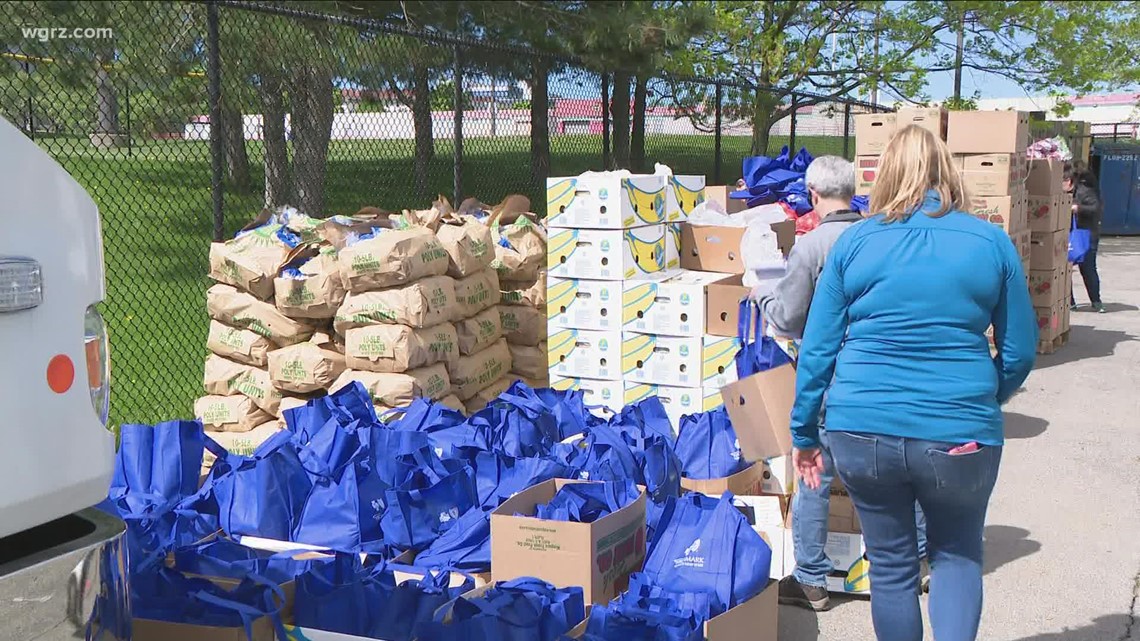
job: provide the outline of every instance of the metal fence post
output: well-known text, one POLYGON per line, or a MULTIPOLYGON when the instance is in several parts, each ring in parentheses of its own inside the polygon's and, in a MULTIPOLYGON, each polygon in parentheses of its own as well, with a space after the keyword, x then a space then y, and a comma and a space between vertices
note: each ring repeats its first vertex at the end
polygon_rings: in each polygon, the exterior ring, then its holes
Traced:
POLYGON ((714 165, 714 182, 719 185, 721 183, 722 163, 722 106, 723 90, 721 82, 717 82, 715 86, 715 110, 714 165))
POLYGON ((221 242, 224 236, 223 193, 223 142, 221 129, 222 125, 220 76, 219 27, 218 5, 210 3, 206 5, 207 13, 207 64, 210 134, 211 166, 212 171, 211 186, 213 213, 213 237, 215 242, 221 242))
MULTIPOLYGON (((30 90, 26 99, 27 115, 26 121, 27 127, 27 135, 33 140, 35 140, 35 129, 34 106, 30 90)), ((28 60, 24 60, 22 64, 23 70, 27 76, 28 86, 32 86, 32 74, 30 64, 28 60)))
POLYGON ((607 170, 611 168, 611 159, 610 118, 610 96, 609 78, 607 73, 601 73, 601 97, 603 149, 602 151, 603 169, 607 170))
POLYGON ((454 193, 454 203, 458 206, 462 198, 463 133, 463 79, 459 44, 454 46, 454 97, 455 105, 453 113, 454 163, 453 189, 454 193))
POLYGON ((846 102, 844 106, 843 153, 844 157, 846 158, 850 157, 850 136, 851 114, 851 104, 846 102))
POLYGON ((789 130, 789 141, 788 146, 792 153, 794 153, 796 145, 796 121, 798 102, 796 93, 792 93, 790 106, 791 108, 791 118, 789 130))

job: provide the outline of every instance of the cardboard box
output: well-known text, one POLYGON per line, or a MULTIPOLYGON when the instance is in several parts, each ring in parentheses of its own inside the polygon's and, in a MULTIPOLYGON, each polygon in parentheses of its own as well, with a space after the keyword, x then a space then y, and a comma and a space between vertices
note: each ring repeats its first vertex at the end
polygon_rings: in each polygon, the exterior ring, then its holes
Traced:
POLYGON ((657 225, 665 222, 667 176, 650 175, 623 176, 620 172, 592 172, 584 176, 547 179, 547 212, 546 225, 551 228, 600 229, 626 229, 649 225, 657 225))
POLYGON ((932 132, 942 140, 946 140, 947 130, 948 114, 947 110, 941 107, 915 107, 911 108, 902 108, 897 111, 897 126, 899 130, 911 125, 919 126, 932 132))
POLYGON ((554 479, 532 486, 509 499, 491 514, 492 579, 498 581, 533 575, 558 587, 583 586, 586 603, 607 603, 627 588, 629 574, 642 568, 646 551, 646 497, 644 489, 636 501, 592 523, 559 522, 518 515, 534 515, 538 504, 548 503, 560 488, 580 481, 554 479))
POLYGON ((1029 161, 1029 167, 1026 187, 1030 195, 1041 196, 1057 196, 1065 193, 1062 186, 1064 161, 1049 159, 1035 159, 1029 161))
POLYGON ((980 219, 1002 227, 1006 232, 1012 235, 1028 229, 1027 208, 1027 197, 1019 191, 1016 195, 1008 196, 981 196, 971 195, 969 213, 980 219))
POLYGON ((548 334, 561 329, 580 329, 601 331, 620 329, 622 325, 622 283, 615 281, 599 281, 580 279, 564 279, 551 276, 547 280, 547 318, 548 334))
POLYGON ((727 337, 737 337, 740 301, 749 296, 752 291, 747 287, 743 286, 741 275, 727 276, 725 280, 710 284, 706 288, 705 334, 727 337))
MULTIPOLYGON (((687 270, 733 274, 743 274, 745 269, 741 252, 741 243, 746 227, 700 226, 684 223, 681 228, 681 247, 680 266, 687 270)), ((776 232, 778 247, 787 255, 795 241, 795 222, 790 220, 772 224, 772 229, 776 232)))
POLYGON ((1062 298, 1062 302, 1068 305, 1071 301, 1073 297, 1073 282, 1075 271, 1070 264, 1066 263, 1062 268, 1062 274, 1061 278, 1064 291, 1062 298))
POLYGON ((873 156, 857 156, 855 160, 856 182, 856 195, 869 195, 877 176, 880 160, 880 156, 877 155, 873 156))
MULTIPOLYGON (((724 274, 685 270, 674 273, 665 273, 669 276, 661 280, 633 281, 625 283, 622 292, 622 326, 625 330, 665 335, 698 337, 704 334, 706 307, 706 290, 711 284, 730 280, 732 276, 724 274)), ((552 299, 554 294, 547 294, 552 299)))
POLYGON ((949 113, 947 142, 951 152, 957 154, 1023 153, 1029 145, 1029 121, 1027 112, 1009 111, 953 111, 949 113))
MULTIPOLYGON (((578 377, 564 377, 551 374, 550 379, 550 388, 566 391, 582 391, 586 406, 600 406, 615 414, 620 413, 627 403, 625 397, 627 384, 620 380, 597 380, 578 377)), ((604 417, 609 417, 605 411, 593 411, 594 414, 604 417)))
POLYGON ((893 113, 877 113, 875 114, 858 114, 854 116, 856 144, 855 152, 857 156, 876 156, 882 153, 898 128, 897 115, 893 113))
POLYGON ((747 200, 743 199, 729 198, 729 194, 738 190, 733 186, 705 186, 706 200, 715 201, 722 205, 728 214, 738 213, 747 209, 747 200))
POLYGON ((550 374, 565 377, 582 377, 595 379, 616 381, 622 379, 622 333, 618 330, 600 331, 566 329, 551 332, 547 340, 549 370, 550 374))
POLYGON ((706 201, 706 177, 702 175, 673 175, 668 178, 668 185, 666 191, 666 222, 684 222, 695 207, 706 201))
POLYGON ((666 226, 666 271, 674 271, 680 268, 681 227, 682 223, 668 223, 666 226))
POLYGON ((577 278, 603 280, 626 280, 647 278, 666 269, 667 257, 666 226, 662 224, 623 230, 569 229, 552 229, 548 237, 548 251, 547 255, 548 275, 561 278, 577 278))
POLYGON ((1056 338, 1060 335, 1061 331, 1060 327, 1061 323, 1062 312, 1060 303, 1055 303, 1044 307, 1035 307, 1034 309, 1037 320, 1039 341, 1050 341, 1056 338))
POLYGON ((666 386, 627 382, 625 394, 626 405, 635 403, 649 396, 657 396, 668 416, 675 435, 678 433, 682 416, 713 410, 724 405, 719 389, 666 386))
POLYGON ((1062 269, 1058 268, 1051 270, 1030 270, 1029 275, 1029 287, 1033 306, 1047 307, 1060 300, 1064 293, 1064 287, 1061 276, 1062 269))
POLYGON ((719 498, 726 491, 738 496, 759 494, 763 464, 755 463, 728 477, 701 480, 681 477, 681 487, 689 491, 696 492, 719 498))
POLYGON ((790 496, 795 493, 796 481, 794 466, 790 454, 781 456, 771 457, 763 461, 763 469, 761 480, 761 491, 766 494, 782 496, 790 496))
POLYGON ((740 348, 740 340, 735 337, 703 336, 702 341, 702 387, 718 390, 728 384, 738 380, 735 358, 740 348))
POLYGON ((960 163, 961 173, 967 192, 972 196, 1003 196, 1018 195, 1023 191, 1027 170, 1027 162, 1024 154, 982 154, 958 156, 956 162, 960 163))
POLYGON ((1032 232, 1049 232, 1069 229, 1072 213, 1071 208, 1073 203, 1071 194, 1062 193, 1056 195, 1046 196, 1030 194, 1027 199, 1028 207, 1029 227, 1032 232))
POLYGON ((769 545, 772 551, 772 559, 770 569, 770 579, 778 581, 793 573, 796 566, 794 552, 794 544, 792 532, 781 524, 777 526, 759 525, 752 527, 769 545))
MULTIPOLYGON (((1027 230, 1020 232, 1010 236, 1017 250, 1019 257, 1025 262, 1029 261, 1031 249, 1031 232, 1027 230)), ((1029 270, 1025 269, 1027 275, 1029 270)))
MULTIPOLYGON (((824 551, 834 564, 834 570, 827 578, 827 587, 830 592, 850 594, 870 594, 869 563, 857 513, 848 495, 832 493, 829 499, 829 530, 824 551)), ((789 508, 785 527, 790 534, 793 515, 789 508)), ((794 549, 793 558, 788 560, 789 574, 794 567, 794 549)))
POLYGON ((791 447, 790 416, 795 396, 795 368, 790 364, 757 373, 722 388, 722 396, 740 442, 743 453, 750 460, 762 460, 789 454, 791 447))
POLYGON ((683 337, 661 336, 627 331, 622 333, 622 373, 625 381, 681 387, 700 387, 703 379, 703 342, 701 337, 683 337))
POLYGON ((1068 263, 1068 229, 1054 232, 1032 232, 1030 242, 1030 262, 1032 270, 1050 270, 1062 267, 1068 263))

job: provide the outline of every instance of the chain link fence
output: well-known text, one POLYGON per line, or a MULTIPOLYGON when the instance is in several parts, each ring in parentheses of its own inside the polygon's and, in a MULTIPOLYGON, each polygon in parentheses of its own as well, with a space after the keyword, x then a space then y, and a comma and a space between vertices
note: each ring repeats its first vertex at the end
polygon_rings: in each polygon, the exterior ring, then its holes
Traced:
POLYGON ((108 288, 104 309, 113 341, 112 421, 150 422, 190 414, 193 399, 200 395, 207 326, 204 298, 210 240, 228 238, 264 207, 291 204, 312 215, 350 214, 367 205, 389 210, 425 207, 438 193, 457 200, 471 195, 492 204, 513 193, 525 194, 541 214, 546 178, 617 167, 650 172, 659 161, 681 174, 707 174, 710 184, 734 184, 745 156, 803 146, 814 154, 854 155, 852 114, 877 108, 852 101, 827 101, 805 94, 792 96, 788 115, 774 122, 766 144, 758 148, 747 111, 749 88, 705 79, 648 78, 618 71, 589 69, 578 62, 518 48, 410 31, 382 22, 259 3, 108 2, 92 3, 21 2, 0 4, 0 111, 62 164, 92 194, 102 213, 108 288))

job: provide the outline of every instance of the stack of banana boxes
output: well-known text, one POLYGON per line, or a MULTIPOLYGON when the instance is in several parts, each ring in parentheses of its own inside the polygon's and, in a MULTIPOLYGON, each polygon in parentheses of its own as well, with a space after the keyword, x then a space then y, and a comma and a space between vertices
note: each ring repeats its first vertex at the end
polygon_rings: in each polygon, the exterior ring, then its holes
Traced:
POLYGON ((705 177, 640 175, 608 172, 548 180, 548 343, 551 386, 558 389, 581 389, 588 403, 612 412, 648 396, 659 396, 676 431, 682 416, 721 406, 720 387, 735 380, 734 356, 739 346, 734 334, 713 335, 706 331, 706 288, 730 275, 680 269, 680 230, 689 213, 705 199, 705 177))

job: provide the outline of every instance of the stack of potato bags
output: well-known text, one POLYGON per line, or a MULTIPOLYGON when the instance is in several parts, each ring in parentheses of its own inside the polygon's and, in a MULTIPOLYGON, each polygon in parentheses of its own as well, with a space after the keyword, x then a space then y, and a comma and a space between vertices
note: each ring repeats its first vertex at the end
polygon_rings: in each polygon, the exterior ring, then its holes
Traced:
POLYGON ((501 297, 498 311, 512 359, 512 378, 521 378, 533 388, 549 387, 546 334, 546 234, 536 215, 530 212, 530 201, 523 196, 511 196, 494 209, 490 224, 495 242, 495 259, 493 264, 500 276, 501 297))

